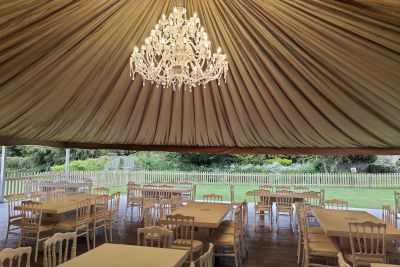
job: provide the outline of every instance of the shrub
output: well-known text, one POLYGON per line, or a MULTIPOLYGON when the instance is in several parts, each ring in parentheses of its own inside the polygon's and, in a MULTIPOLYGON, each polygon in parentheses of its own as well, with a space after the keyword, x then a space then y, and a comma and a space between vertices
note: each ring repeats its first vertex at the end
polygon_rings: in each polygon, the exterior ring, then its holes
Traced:
MULTIPOLYGON (((104 156, 99 158, 93 159, 94 158, 83 160, 79 160, 71 161, 69 165, 70 170, 77 170, 88 171, 103 170, 105 164, 108 160, 108 156, 104 156)), ((51 167, 52 172, 53 171, 64 171, 65 169, 65 164, 61 164, 63 165, 56 165, 51 167)))
POLYGON ((388 173, 393 172, 393 170, 390 166, 377 164, 370 164, 367 169, 367 173, 388 173))
POLYGON ((276 157, 272 159, 268 159, 267 162, 269 164, 275 163, 276 162, 284 166, 290 166, 292 164, 292 160, 278 157, 276 157))

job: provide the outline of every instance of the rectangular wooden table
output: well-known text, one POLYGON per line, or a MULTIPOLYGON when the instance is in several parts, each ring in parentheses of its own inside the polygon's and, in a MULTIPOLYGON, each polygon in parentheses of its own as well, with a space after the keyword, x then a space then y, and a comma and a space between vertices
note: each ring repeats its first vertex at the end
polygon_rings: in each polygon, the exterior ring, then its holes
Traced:
MULTIPOLYGON (((358 211, 350 210, 346 211, 340 210, 334 210, 319 208, 313 208, 312 212, 318 221, 321 227, 324 231, 326 235, 334 237, 349 237, 349 222, 362 222, 369 221, 377 223, 385 223, 379 219, 367 212, 363 211, 358 211)), ((400 231, 393 226, 388 223, 386 229, 387 236, 391 238, 400 239, 400 231)))
MULTIPOLYGON (((186 216, 190 216, 194 217, 194 226, 197 227, 196 236, 197 239, 203 240, 208 237, 210 228, 218 228, 221 223, 224 219, 226 215, 230 212, 231 208, 231 204, 221 203, 193 202, 186 206, 179 208, 171 213, 173 215, 180 214, 186 216)), ((160 219, 160 224, 167 223, 165 217, 160 219)))
POLYGON ((140 267, 180 267, 184 263, 188 256, 188 251, 186 250, 171 249, 151 247, 143 247, 130 245, 114 244, 106 243, 58 266, 61 267, 133 267, 131 266, 140 267))
MULTIPOLYGON (((81 201, 87 199, 91 199, 93 204, 94 204, 94 200, 97 195, 87 194, 75 194, 73 195, 69 195, 64 197, 53 199, 51 199, 43 201, 43 213, 46 214, 61 214, 72 211, 76 210, 77 206, 77 201, 81 201)), ((22 206, 16 206, 15 209, 20 210, 22 209, 22 206)))

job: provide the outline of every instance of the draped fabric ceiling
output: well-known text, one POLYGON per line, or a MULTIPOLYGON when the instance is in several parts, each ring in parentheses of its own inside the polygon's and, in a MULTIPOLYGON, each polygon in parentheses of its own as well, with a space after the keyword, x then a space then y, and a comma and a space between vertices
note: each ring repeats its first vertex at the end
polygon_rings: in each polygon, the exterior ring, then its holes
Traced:
POLYGON ((63 147, 106 148, 207 152, 292 153, 343 154, 400 154, 400 0, 187 0, 183 2, 190 15, 196 10, 212 42, 214 51, 219 45, 227 55, 230 67, 226 84, 209 83, 206 89, 196 88, 193 93, 157 88, 147 83, 144 87, 139 76, 133 82, 129 76, 129 58, 133 47, 141 45, 163 13, 169 14, 175 3, 171 0, 79 0, 75 1, 55 0, 0 0, 0 145, 41 144, 63 147))

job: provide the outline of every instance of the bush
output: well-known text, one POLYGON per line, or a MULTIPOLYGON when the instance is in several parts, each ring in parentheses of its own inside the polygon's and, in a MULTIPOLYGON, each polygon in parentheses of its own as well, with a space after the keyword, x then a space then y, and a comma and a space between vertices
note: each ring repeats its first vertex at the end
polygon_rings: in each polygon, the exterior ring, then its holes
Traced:
POLYGON ((390 166, 377 164, 370 164, 367 169, 367 173, 389 173, 393 172, 393 170, 390 166))
POLYGON ((275 158, 266 160, 268 164, 272 164, 276 162, 284 166, 290 166, 292 164, 292 160, 278 157, 275 158))
MULTIPOLYGON (((92 159, 80 160, 71 161, 69 165, 69 169, 72 170, 91 171, 102 170, 104 169, 104 165, 108 162, 108 156, 104 156, 96 159, 92 159)), ((56 165, 51 167, 52 172, 53 171, 64 171, 65 169, 65 164, 61 164, 63 165, 56 165)))
POLYGON ((396 163, 396 166, 400 167, 400 161, 399 159, 396 163))

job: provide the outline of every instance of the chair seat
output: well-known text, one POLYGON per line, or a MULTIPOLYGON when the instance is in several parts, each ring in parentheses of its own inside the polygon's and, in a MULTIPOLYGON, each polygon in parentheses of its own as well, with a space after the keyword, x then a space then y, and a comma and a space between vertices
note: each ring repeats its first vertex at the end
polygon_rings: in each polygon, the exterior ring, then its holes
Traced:
POLYGON ((280 211, 285 212, 291 212, 293 211, 293 207, 291 206, 277 206, 276 208, 277 212, 282 212, 280 211))
POLYGON ((328 236, 328 239, 324 238, 322 238, 319 240, 312 240, 308 243, 308 247, 310 255, 318 256, 333 257, 337 257, 337 255, 340 251, 340 249, 336 243, 331 239, 328 236))
MULTIPOLYGON (((75 231, 75 227, 76 221, 73 219, 68 219, 70 220, 65 220, 61 221, 55 225, 55 227, 56 229, 70 231, 68 230, 75 231)), ((77 227, 78 230, 86 228, 86 226, 87 225, 83 224, 77 227)))
POLYGON ((22 218, 15 218, 10 220, 10 225, 19 226, 21 226, 22 222, 22 218))
POLYGON ((272 206, 262 205, 256 205, 254 206, 256 211, 270 211, 272 210, 272 206))
POLYGON ((234 235, 230 234, 222 233, 216 233, 210 237, 208 241, 216 246, 233 246, 235 241, 234 235))
MULTIPOLYGON (((178 249, 185 249, 189 250, 190 248, 189 246, 185 245, 185 242, 190 243, 190 240, 181 239, 178 239, 174 240, 172 245, 171 248, 178 249), (181 245, 181 243, 184 243, 184 244, 181 245)), ((202 249, 203 245, 202 241, 197 240, 193 240, 193 251, 197 251, 202 249)))
MULTIPOLYGON (((355 261, 358 263, 384 263, 384 259, 383 256, 367 255, 356 255, 355 257, 355 261)), ((353 262, 353 259, 351 251, 346 251, 344 255, 345 259, 350 262, 353 262)))
POLYGON ((320 227, 308 227, 307 230, 308 233, 311 234, 325 234, 324 230, 320 227))

